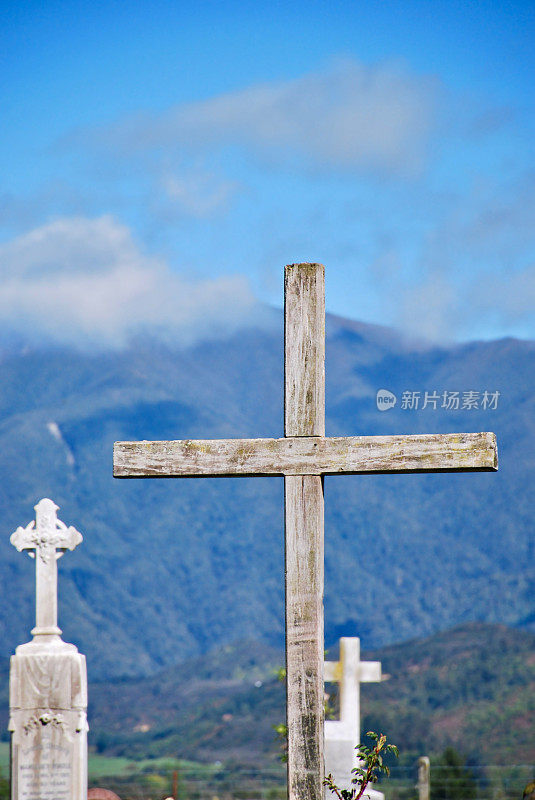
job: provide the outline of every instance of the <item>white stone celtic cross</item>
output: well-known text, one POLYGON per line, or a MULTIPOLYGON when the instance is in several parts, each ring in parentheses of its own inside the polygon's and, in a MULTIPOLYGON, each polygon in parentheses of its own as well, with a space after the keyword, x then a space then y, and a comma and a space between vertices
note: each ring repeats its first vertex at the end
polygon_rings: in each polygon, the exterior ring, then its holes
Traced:
POLYGON ((29 555, 36 560, 36 626, 31 632, 33 636, 46 635, 62 635, 57 623, 57 561, 66 550, 72 550, 82 542, 82 535, 72 526, 67 527, 57 516, 58 507, 52 500, 44 498, 35 506, 36 520, 29 523, 25 528, 19 526, 9 539, 18 551, 27 550, 29 555))
POLYGON ((19 551, 26 550, 36 563, 36 623, 31 641, 18 646, 10 664, 11 799, 22 800, 87 800, 87 679, 85 658, 74 645, 63 641, 57 622, 57 559, 67 550, 73 550, 82 540, 81 534, 73 527, 68 527, 57 518, 58 507, 51 499, 42 499, 35 507, 36 519, 24 527, 20 527, 11 535, 11 542, 19 551))

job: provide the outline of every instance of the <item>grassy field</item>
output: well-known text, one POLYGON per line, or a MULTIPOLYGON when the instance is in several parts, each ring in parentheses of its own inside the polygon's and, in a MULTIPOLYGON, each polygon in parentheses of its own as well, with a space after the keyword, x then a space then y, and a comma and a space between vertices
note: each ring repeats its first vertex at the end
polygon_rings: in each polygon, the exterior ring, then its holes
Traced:
MULTIPOLYGON (((151 772, 158 773, 171 773, 176 770, 194 778, 208 778, 219 770, 218 765, 205 764, 179 759, 166 758, 154 759, 145 759, 137 761, 122 757, 111 757, 90 753, 88 759, 88 771, 90 780, 96 780, 107 777, 127 777, 135 774, 151 772)), ((9 743, 0 741, 0 771, 7 776, 9 768, 9 743)))
POLYGON ((121 757, 111 757, 95 754, 89 754, 88 763, 89 780, 104 777, 124 777, 138 773, 171 773, 176 770, 193 778, 208 778, 218 772, 220 766, 211 764, 203 764, 185 760, 166 757, 162 758, 144 759, 136 761, 121 757))
MULTIPOLYGON (((140 770, 140 764, 133 762, 127 758, 117 757, 108 757, 100 755, 93 755, 89 754, 89 778, 99 778, 105 776, 120 776, 127 775, 132 772, 136 772, 140 770)), ((9 742, 0 742, 0 769, 3 775, 7 776, 9 768, 9 742)))
POLYGON ((136 764, 127 758, 119 757, 108 757, 100 755, 90 755, 88 759, 88 771, 90 779, 97 779, 109 776, 123 776, 129 774, 137 769, 136 764))
POLYGON ((206 764, 174 758, 155 758, 132 761, 121 758, 96 757, 90 757, 89 772, 89 786, 98 785, 116 792, 119 796, 128 800, 143 800, 157 796, 163 797, 171 794, 173 784, 176 778, 178 798, 193 800, 245 800, 251 798, 262 800, 282 800, 286 797, 285 778, 285 767, 281 764, 270 770, 239 766, 235 763, 225 763, 217 762, 206 764))
POLYGON ((0 769, 3 775, 7 776, 9 768, 9 753, 10 747, 8 742, 0 742, 0 769))

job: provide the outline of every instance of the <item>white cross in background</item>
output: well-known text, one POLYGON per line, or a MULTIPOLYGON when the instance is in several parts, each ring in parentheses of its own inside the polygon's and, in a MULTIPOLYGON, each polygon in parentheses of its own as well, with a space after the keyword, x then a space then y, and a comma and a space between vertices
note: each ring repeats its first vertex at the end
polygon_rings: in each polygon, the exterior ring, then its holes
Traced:
MULTIPOLYGON (((342 637, 340 641, 340 656, 338 662, 325 661, 324 666, 324 682, 338 682, 340 714, 339 720, 325 720, 325 773, 332 773, 336 786, 350 790, 352 777, 351 770, 359 765, 355 748, 361 742, 360 719, 360 684, 366 682, 381 682, 381 662, 364 662, 360 660, 360 639, 356 637, 342 637)), ((383 795, 368 788, 365 794, 378 800, 383 795)))

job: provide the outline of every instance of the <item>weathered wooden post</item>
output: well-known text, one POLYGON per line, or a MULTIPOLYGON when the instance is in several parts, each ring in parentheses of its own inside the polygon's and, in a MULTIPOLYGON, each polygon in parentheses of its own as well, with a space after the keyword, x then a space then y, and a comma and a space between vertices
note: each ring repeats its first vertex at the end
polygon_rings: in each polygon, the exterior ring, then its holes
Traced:
MULTIPOLYGON (((324 649, 323 608, 324 574, 324 511, 323 478, 322 474, 285 475, 285 553, 288 767, 289 797, 303 800, 317 800, 323 793, 321 780, 324 774, 324 688, 323 671, 324 649)), ((285 381, 284 385, 285 435, 291 442, 293 438, 325 436, 325 320, 324 267, 318 264, 290 265, 285 270, 285 381)))
POLYGON ((418 784, 417 784, 419 800, 430 800, 430 761, 427 756, 419 757, 418 764, 418 784))
POLYGON ((68 528, 56 516, 57 507, 50 499, 43 499, 35 506, 36 520, 24 528, 20 527, 11 535, 11 542, 19 551, 26 550, 36 561, 36 625, 32 632, 33 640, 17 647, 10 666, 11 793, 12 800, 87 800, 87 683, 85 657, 79 653, 76 647, 63 641, 57 623, 57 560, 67 550, 73 550, 82 540, 81 534, 73 527, 68 528))

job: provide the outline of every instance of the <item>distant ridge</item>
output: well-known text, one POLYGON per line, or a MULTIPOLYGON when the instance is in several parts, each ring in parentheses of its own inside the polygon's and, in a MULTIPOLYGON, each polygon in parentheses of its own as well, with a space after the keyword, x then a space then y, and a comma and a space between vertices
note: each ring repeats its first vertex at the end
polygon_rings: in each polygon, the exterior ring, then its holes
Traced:
MULTIPOLYGON (((481 763, 535 763, 535 741, 529 733, 535 709, 535 634, 496 625, 471 623, 432 636, 363 654, 365 658, 379 659, 389 680, 362 686, 362 729, 386 731, 390 740, 399 744, 405 759, 411 754, 440 753, 448 745, 481 763)), ((283 663, 283 652, 257 642, 242 642, 217 650, 209 656, 193 659, 144 679, 90 685, 90 709, 91 743, 102 752, 130 757, 163 756, 257 764, 275 761, 278 753, 272 726, 284 719, 284 687, 275 677, 275 669, 283 663)))
MULTIPOLYGON (((59 561, 60 624, 66 640, 75 642, 86 655, 92 677, 145 675, 244 637, 280 647, 283 640, 283 523, 282 480, 274 479, 179 481, 114 481, 110 460, 115 439, 263 436, 282 435, 283 401, 282 314, 279 325, 181 349, 143 337, 123 352, 82 353, 63 349, 4 352, 0 374, 0 575, 3 595, 0 610, 1 654, 8 656, 33 627, 33 567, 9 545, 9 533, 32 518, 34 504, 43 496, 53 497, 60 507, 59 517, 84 533, 84 542, 69 561, 59 561)), ((329 317, 327 325, 327 432, 331 435, 495 430, 499 438, 500 472, 482 475, 358 476, 326 479, 326 628, 330 643, 341 634, 359 633, 367 649, 401 641, 475 619, 535 629, 534 475, 535 429, 535 343, 509 339, 438 348, 399 342, 394 331, 329 317), (500 391, 497 410, 403 410, 401 399, 403 391, 500 391), (399 398, 394 409, 379 413, 374 396, 383 387, 399 398)))
MULTIPOLYGON (((499 625, 469 623, 428 637, 363 653, 362 658, 381 660, 386 681, 362 686, 362 730, 382 730, 399 745, 405 760, 423 753, 441 753, 446 746, 452 746, 478 764, 535 764, 535 740, 531 734, 535 707, 535 634, 499 625)), ((272 726, 285 718, 285 687, 275 678, 275 670, 284 663, 283 651, 259 642, 238 642, 215 650, 210 656, 192 658, 144 679, 123 679, 96 683, 90 679, 89 698, 90 750, 135 759, 170 756, 210 762, 217 760, 262 766, 275 762, 279 756, 272 726)), ((7 740, 8 702, 8 659, 0 659, 0 725, 7 740)))

